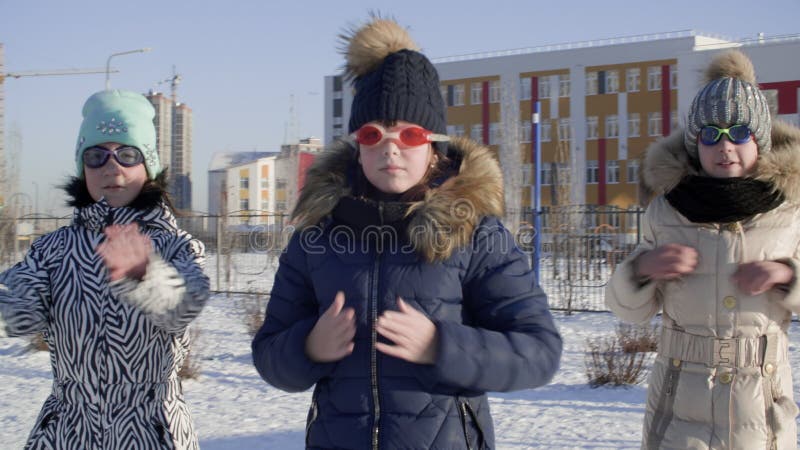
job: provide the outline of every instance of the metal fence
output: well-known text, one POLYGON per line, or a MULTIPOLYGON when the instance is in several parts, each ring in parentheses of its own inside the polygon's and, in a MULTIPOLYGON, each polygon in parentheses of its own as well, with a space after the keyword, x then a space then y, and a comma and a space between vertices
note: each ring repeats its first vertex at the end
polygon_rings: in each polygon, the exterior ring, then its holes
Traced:
MULTIPOLYGON (((530 248, 531 264, 537 257, 540 265, 540 284, 547 294, 551 309, 570 311, 606 311, 604 300, 605 287, 616 266, 634 249, 641 239, 640 228, 642 209, 622 209, 614 207, 589 205, 543 208, 541 215, 542 228, 541 245, 541 254, 537 255, 530 248)), ((535 213, 529 210, 527 221, 534 223, 535 213)))
MULTIPOLYGON (((639 227, 642 209, 625 210, 613 207, 585 206, 546 207, 541 211, 542 230, 540 255, 536 255, 531 243, 535 213, 527 209, 515 215, 506 223, 519 227, 514 232, 520 247, 530 255, 531 262, 538 258, 540 266, 540 283, 547 294, 552 309, 571 311, 605 311, 604 288, 616 265, 636 246, 640 238, 639 227)), ((284 215, 248 211, 221 216, 201 215, 184 215, 177 218, 179 226, 201 240, 206 245, 207 267, 212 291, 239 296, 266 298, 270 292, 280 253, 287 243, 293 229, 287 225, 288 217, 284 215)), ((35 238, 70 223, 71 217, 24 216, 16 218, 0 218, 0 270, 9 267, 21 259, 35 238)))

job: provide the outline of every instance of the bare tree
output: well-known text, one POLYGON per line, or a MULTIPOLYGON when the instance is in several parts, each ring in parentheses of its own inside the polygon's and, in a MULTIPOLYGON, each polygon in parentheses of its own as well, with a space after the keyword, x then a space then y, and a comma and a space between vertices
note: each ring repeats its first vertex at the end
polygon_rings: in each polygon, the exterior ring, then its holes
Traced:
POLYGON ((520 221, 522 212, 522 156, 520 138, 520 116, 519 101, 517 91, 517 84, 512 80, 505 80, 501 87, 501 131, 499 155, 500 164, 504 179, 504 197, 506 209, 505 223, 507 227, 515 233, 519 230, 520 221))

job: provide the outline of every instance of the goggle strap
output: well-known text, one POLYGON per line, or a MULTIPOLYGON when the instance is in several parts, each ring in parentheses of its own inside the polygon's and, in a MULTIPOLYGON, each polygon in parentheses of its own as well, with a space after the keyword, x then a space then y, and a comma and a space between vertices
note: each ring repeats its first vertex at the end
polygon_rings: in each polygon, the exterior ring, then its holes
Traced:
POLYGON ((450 137, 446 135, 442 134, 440 134, 432 133, 428 135, 428 139, 431 141, 438 142, 446 142, 450 141, 450 137))

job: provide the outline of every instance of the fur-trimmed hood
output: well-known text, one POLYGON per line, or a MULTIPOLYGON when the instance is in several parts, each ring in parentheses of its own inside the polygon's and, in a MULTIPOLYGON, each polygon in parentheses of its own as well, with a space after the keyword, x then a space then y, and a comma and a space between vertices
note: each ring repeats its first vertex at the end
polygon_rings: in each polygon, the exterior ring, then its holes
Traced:
MULTIPOLYGON (((410 203, 407 214, 409 230, 423 230, 407 236, 415 251, 427 261, 438 261, 448 258, 455 249, 469 245, 475 228, 485 216, 502 216, 504 212, 503 180, 499 163, 490 149, 465 138, 451 138, 448 148, 448 158, 453 161, 455 174, 426 193, 423 200, 410 203)), ((345 141, 336 141, 317 158, 308 172, 305 184, 291 217, 298 230, 322 224, 330 215, 341 199, 353 195, 353 181, 359 169, 356 149, 345 141)))
MULTIPOLYGON (((641 166, 639 187, 641 203, 645 206, 654 196, 665 194, 671 190, 685 177, 691 175, 701 175, 698 163, 692 163, 684 143, 684 130, 681 128, 674 131, 670 136, 660 139, 649 146, 645 152, 641 166)), ((787 201, 800 204, 800 129, 790 124, 773 119, 771 132, 772 150, 759 156, 754 179, 771 183, 775 188, 783 193, 787 201)))

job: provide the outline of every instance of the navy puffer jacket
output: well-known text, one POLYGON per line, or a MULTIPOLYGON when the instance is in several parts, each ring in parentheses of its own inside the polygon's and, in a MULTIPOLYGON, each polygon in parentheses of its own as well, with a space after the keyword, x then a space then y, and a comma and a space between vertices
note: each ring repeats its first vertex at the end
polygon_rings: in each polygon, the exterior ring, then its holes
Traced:
POLYGON ((313 166, 295 212, 300 226, 281 258, 265 321, 253 342, 254 363, 262 377, 275 387, 292 392, 305 390, 316 385, 307 421, 307 448, 388 449, 415 449, 494 448, 494 431, 485 392, 519 390, 547 384, 557 369, 563 344, 548 309, 545 294, 536 286, 525 255, 515 246, 512 234, 494 217, 502 212, 502 180, 497 163, 487 149, 465 140, 455 140, 450 146, 450 158, 455 161, 457 174, 440 185, 426 199, 398 212, 395 205, 358 200, 349 196, 348 170, 354 162, 354 150, 343 143, 327 151, 313 166), (414 364, 377 352, 374 344, 382 338, 374 330, 376 320, 385 310, 396 310, 398 296, 428 316, 438 328, 437 361, 432 365, 414 364), (357 325, 354 351, 350 356, 333 363, 314 363, 304 354, 305 340, 321 314, 328 309, 338 291, 345 292, 346 306, 355 308, 357 325))

